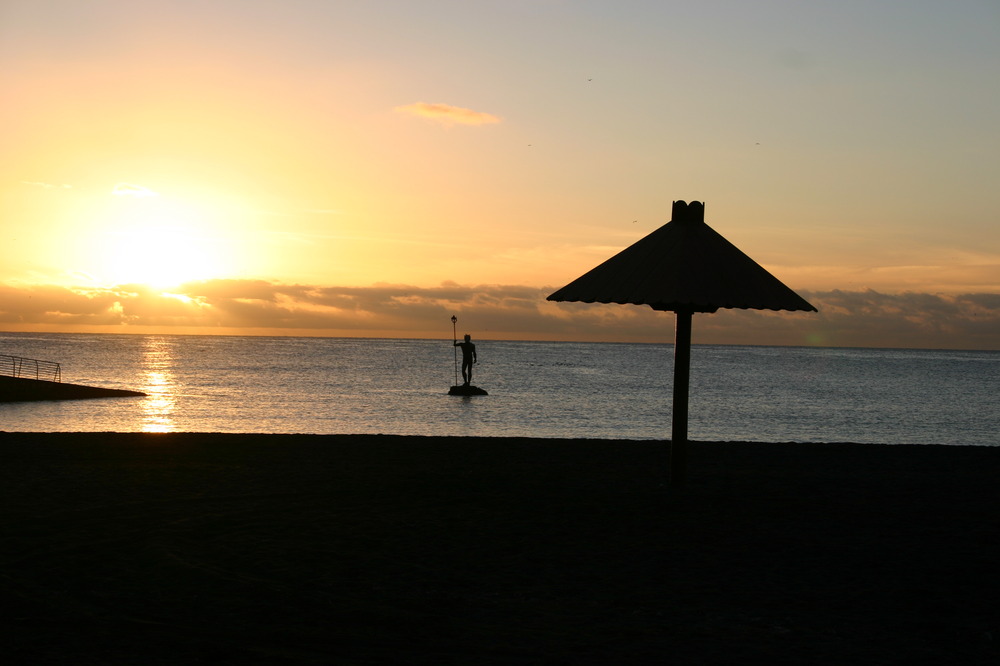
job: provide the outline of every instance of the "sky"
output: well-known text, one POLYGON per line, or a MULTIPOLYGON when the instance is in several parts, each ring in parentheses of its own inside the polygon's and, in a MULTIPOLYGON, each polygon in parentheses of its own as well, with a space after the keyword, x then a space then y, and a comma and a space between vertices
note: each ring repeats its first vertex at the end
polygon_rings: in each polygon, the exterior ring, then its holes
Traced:
POLYGON ((669 221, 672 200, 704 201, 708 224, 820 310, 812 314, 727 310, 695 317, 694 343, 1000 349, 1000 84, 1000 3, 995 0, 641 1, 509 0, 505 2, 265 0, 3 0, 0 20, 0 331, 451 337, 451 315, 477 339, 672 341, 673 316, 647 307, 547 302, 544 297, 669 221))

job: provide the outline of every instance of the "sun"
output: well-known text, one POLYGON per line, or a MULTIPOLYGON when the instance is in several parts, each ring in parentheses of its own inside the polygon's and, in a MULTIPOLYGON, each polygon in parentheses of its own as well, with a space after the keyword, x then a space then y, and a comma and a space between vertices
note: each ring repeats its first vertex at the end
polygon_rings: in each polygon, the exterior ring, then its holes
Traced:
POLYGON ((211 278, 219 273, 220 260, 213 251, 213 243, 197 232, 183 226, 148 226, 124 231, 109 238, 112 251, 109 255, 105 271, 109 280, 115 284, 136 283, 156 288, 168 288, 190 281, 211 278))
POLYGON ((90 254, 94 259, 94 266, 89 272, 109 284, 139 284, 158 289, 167 289, 187 282, 223 276, 232 268, 232 258, 220 230, 219 221, 214 219, 210 208, 167 198, 141 186, 120 184, 114 189, 115 199, 105 213, 104 229, 95 236, 90 254))

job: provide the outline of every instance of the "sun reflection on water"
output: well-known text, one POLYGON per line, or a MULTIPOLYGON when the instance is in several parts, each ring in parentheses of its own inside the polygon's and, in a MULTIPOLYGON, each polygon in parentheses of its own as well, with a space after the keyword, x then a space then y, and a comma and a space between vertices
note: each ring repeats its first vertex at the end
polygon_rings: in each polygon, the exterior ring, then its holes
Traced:
POLYGON ((172 417, 176 401, 175 397, 176 385, 172 370, 173 356, 173 342, 163 338, 146 338, 143 351, 144 386, 142 390, 148 395, 143 401, 143 432, 171 432, 177 430, 172 417))

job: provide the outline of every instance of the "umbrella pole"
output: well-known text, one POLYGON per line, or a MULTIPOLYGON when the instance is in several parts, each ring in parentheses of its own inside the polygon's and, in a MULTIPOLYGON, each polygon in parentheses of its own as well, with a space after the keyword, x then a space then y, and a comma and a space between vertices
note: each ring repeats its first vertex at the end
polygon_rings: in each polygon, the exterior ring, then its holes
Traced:
POLYGON ((670 464, 670 480, 673 485, 683 484, 686 469, 687 453, 688 401, 690 372, 690 354, 692 319, 692 311, 677 311, 675 336, 671 447, 670 464))

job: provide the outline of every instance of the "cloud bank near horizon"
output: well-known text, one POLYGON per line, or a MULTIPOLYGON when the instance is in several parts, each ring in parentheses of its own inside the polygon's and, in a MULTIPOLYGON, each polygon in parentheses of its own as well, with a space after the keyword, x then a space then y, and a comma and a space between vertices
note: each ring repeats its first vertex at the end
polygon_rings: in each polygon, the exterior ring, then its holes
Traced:
MULTIPOLYGON (((450 337, 450 316, 458 315, 460 328, 477 338, 641 342, 672 342, 674 317, 647 307, 549 302, 544 298, 555 289, 510 285, 462 285, 448 281, 437 287, 381 284, 365 287, 316 286, 253 280, 222 279, 187 283, 170 294, 133 284, 100 289, 41 285, 0 284, 0 329, 11 331, 75 331, 119 333, 253 334, 419 338, 450 337)), ((747 310, 725 310, 695 317, 693 342, 704 344, 806 345, 844 347, 1000 349, 1000 294, 987 293, 954 295, 906 292, 892 295, 873 291, 801 291, 802 295, 819 309, 819 313, 787 313, 747 310)))

